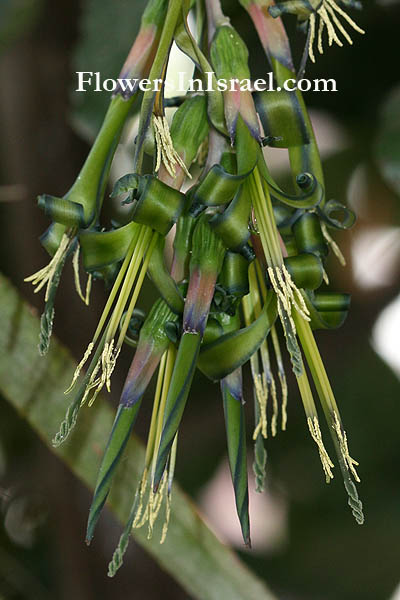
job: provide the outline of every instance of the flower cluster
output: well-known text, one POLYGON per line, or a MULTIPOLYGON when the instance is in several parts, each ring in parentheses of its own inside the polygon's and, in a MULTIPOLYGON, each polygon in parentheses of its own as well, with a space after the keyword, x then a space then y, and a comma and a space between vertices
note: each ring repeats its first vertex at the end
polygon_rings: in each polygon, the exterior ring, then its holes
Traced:
MULTIPOLYGON (((327 199, 318 148, 300 90, 253 93, 239 88, 222 92, 215 85, 206 93, 190 93, 178 99, 171 125, 166 119, 163 89, 144 92, 132 171, 117 182, 111 194, 129 207, 127 220, 107 231, 99 224, 110 164, 122 129, 138 90, 115 92, 101 129, 79 177, 65 197, 40 196, 39 204, 54 221, 41 240, 52 258, 48 266, 29 278, 39 289, 46 285, 46 304, 41 323, 40 352, 45 353, 49 346, 57 287, 66 259, 72 255, 77 292, 87 304, 92 279, 103 279, 111 290, 97 328, 66 392, 74 397, 53 444, 60 445, 74 428, 82 404, 92 404, 103 387, 109 391, 114 368, 124 344, 136 348, 99 471, 87 528, 89 543, 139 411, 143 396, 154 374, 157 380, 142 477, 132 501, 131 513, 108 571, 112 577, 121 564, 132 528, 148 525, 149 536, 160 513, 165 516, 161 542, 167 534, 179 429, 196 369, 220 386, 226 425, 227 445, 238 516, 245 544, 250 545, 245 409, 242 385, 242 367, 249 361, 254 385, 254 469, 258 491, 263 491, 266 465, 265 438, 287 428, 288 391, 282 351, 286 347, 305 412, 307 427, 316 446, 328 484, 333 477, 334 464, 326 448, 311 385, 311 379, 329 429, 352 512, 358 523, 363 523, 362 505, 355 484, 359 480, 335 398, 314 338, 313 330, 336 328, 343 323, 349 308, 349 295, 330 291, 325 265, 330 250, 344 263, 344 258, 330 233, 352 226, 354 215, 336 200, 327 199), (263 155, 264 145, 288 149, 295 192, 289 193, 276 184, 263 155), (160 295, 146 316, 135 308, 146 274, 160 295), (80 256, 89 278, 83 293, 79 276, 80 256), (166 239, 173 240, 173 258, 168 264, 165 252, 166 239)), ((194 61, 199 77, 250 79, 247 47, 222 11, 218 0, 195 3, 199 34, 195 38, 187 23, 189 4, 180 0, 150 0, 139 33, 121 75, 164 80, 172 41, 194 61)), ((269 0, 240 0, 254 22, 278 84, 295 75, 288 40, 279 14, 295 10, 310 22, 310 50, 317 12, 334 40, 328 17, 340 28, 334 13, 346 15, 333 0, 317 2, 289 1, 275 5, 269 0)))

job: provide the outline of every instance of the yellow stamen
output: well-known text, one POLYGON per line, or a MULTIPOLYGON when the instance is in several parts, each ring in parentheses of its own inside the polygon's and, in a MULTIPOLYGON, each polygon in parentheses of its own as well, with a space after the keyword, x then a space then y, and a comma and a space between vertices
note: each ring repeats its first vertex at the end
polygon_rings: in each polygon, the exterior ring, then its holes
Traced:
MULTIPOLYGON (((315 58, 313 50, 313 45, 315 37, 315 24, 316 18, 314 13, 311 13, 310 17, 309 18, 309 34, 308 53, 310 58, 313 63, 315 63, 315 58)), ((320 33, 317 38, 320 39, 320 33)))
POLYGON ((158 489, 156 493, 153 492, 153 486, 151 489, 149 499, 149 507, 148 530, 148 539, 151 539, 152 535, 153 535, 154 525, 157 519, 165 494, 167 490, 167 472, 165 470, 158 489))
POLYGON ((79 262, 80 248, 79 244, 78 244, 73 256, 72 263, 73 264, 75 288, 78 295, 84 303, 88 306, 89 304, 92 279, 92 275, 90 273, 88 276, 86 285, 85 296, 83 293, 81 286, 80 278, 79 273, 79 262))
POLYGON ((95 345, 91 342, 88 347, 82 359, 75 370, 72 381, 69 387, 65 390, 64 394, 68 394, 73 388, 78 378, 83 367, 87 361, 93 350, 94 346, 95 345))
POLYGON ((281 389, 281 427, 282 431, 286 431, 287 419, 287 412, 288 390, 285 372, 283 364, 282 357, 277 332, 274 325, 271 329, 271 336, 275 354, 278 370, 278 375, 280 383, 281 389))
POLYGON ((293 282, 291 277, 285 266, 283 264, 282 267, 268 267, 268 274, 273 288, 278 298, 278 312, 283 325, 285 320, 282 310, 283 309, 290 322, 293 332, 296 332, 296 328, 292 316, 292 305, 305 321, 310 321, 309 312, 301 293, 293 282))
POLYGON ((263 438, 268 438, 267 429, 267 409, 268 393, 268 389, 265 376, 265 373, 260 374, 254 374, 253 378, 253 382, 257 401, 259 409, 259 421, 255 428, 253 435, 253 440, 256 440, 260 432, 263 438))
POLYGON ((58 267, 60 263, 64 260, 69 248, 71 242, 71 238, 68 234, 64 233, 61 239, 60 244, 56 252, 47 266, 41 269, 32 275, 24 279, 25 282, 32 282, 32 286, 36 286, 33 293, 37 293, 46 285, 45 301, 47 302, 52 283, 58 267))
POLYGON ((327 484, 331 480, 329 479, 333 479, 333 474, 331 470, 334 466, 326 450, 323 442, 318 420, 317 416, 314 416, 314 418, 308 417, 307 421, 311 436, 315 442, 317 444, 321 461, 325 475, 327 484))
POLYGON ((323 49, 322 34, 326 25, 328 36, 328 43, 330 47, 334 41, 341 48, 343 44, 336 33, 335 26, 349 44, 353 43, 351 37, 336 15, 340 15, 356 32, 363 34, 366 32, 358 26, 343 9, 340 8, 335 0, 322 0, 320 7, 317 11, 311 13, 309 17, 309 32, 308 53, 312 62, 316 62, 313 48, 315 37, 317 37, 317 45, 319 53, 323 55, 323 49), (318 34, 316 35, 316 24, 317 14, 319 18, 318 34))
POLYGON ((277 397, 275 379, 271 374, 270 378, 269 385, 271 391, 272 403, 273 412, 271 420, 271 432, 273 437, 275 437, 277 433, 278 408, 278 402, 277 397))
POLYGON ((171 494, 167 494, 166 501, 165 521, 163 525, 162 533, 160 541, 160 545, 164 543, 167 535, 170 519, 171 511, 171 505, 172 501, 171 494))
POLYGON ((326 241, 330 247, 342 266, 346 266, 346 260, 341 251, 338 245, 335 241, 331 236, 327 228, 326 224, 322 222, 321 225, 321 229, 324 237, 326 241))
POLYGON ((184 162, 177 152, 174 147, 166 117, 153 115, 153 125, 157 150, 155 171, 158 172, 162 162, 171 177, 176 177, 176 165, 179 165, 186 175, 187 177, 192 178, 184 162))
POLYGON ((145 467, 140 484, 139 493, 139 497, 138 508, 131 528, 140 528, 147 520, 148 516, 147 505, 144 511, 144 497, 147 489, 148 481, 148 471, 145 467))

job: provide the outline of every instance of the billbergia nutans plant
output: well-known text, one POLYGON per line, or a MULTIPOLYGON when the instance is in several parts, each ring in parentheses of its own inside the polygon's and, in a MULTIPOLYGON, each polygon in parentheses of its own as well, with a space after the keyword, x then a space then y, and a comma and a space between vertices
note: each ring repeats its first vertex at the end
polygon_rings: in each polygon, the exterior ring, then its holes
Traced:
POLYGON ((304 73, 308 57, 315 62, 314 40, 321 54, 325 32, 329 45, 352 41, 344 24, 363 34, 347 12, 359 4, 348 0, 239 0, 252 20, 276 83, 273 90, 253 91, 247 46, 223 12, 219 0, 150 0, 142 18, 140 30, 119 77, 160 83, 141 94, 137 83, 129 89, 119 86, 114 92, 102 126, 78 178, 63 198, 41 195, 38 203, 52 222, 40 241, 51 257, 48 265, 27 279, 39 290, 45 287, 45 306, 41 321, 39 352, 45 355, 50 344, 57 289, 66 261, 72 259, 77 293, 88 306, 92 283, 102 280, 110 291, 106 304, 65 396, 69 407, 52 443, 59 446, 71 434, 83 405, 91 406, 102 389, 110 390, 113 373, 121 351, 132 353, 132 360, 102 459, 87 525, 87 543, 91 540, 147 389, 154 376, 156 383, 142 478, 132 498, 132 509, 108 570, 111 577, 121 565, 132 528, 147 526, 150 536, 157 518, 163 522, 161 543, 167 535, 173 497, 174 470, 179 450, 179 432, 196 370, 219 385, 236 506, 244 543, 251 546, 246 441, 250 432, 254 443, 254 471, 257 491, 263 492, 266 474, 266 440, 288 427, 288 377, 293 377, 301 400, 305 413, 305 423, 320 458, 327 483, 335 476, 335 459, 329 454, 323 437, 330 433, 351 511, 358 524, 365 520, 356 485, 359 480, 337 404, 315 338, 315 330, 341 327, 349 311, 350 295, 331 290, 325 261, 332 252, 344 266, 345 260, 334 239, 335 231, 350 228, 356 217, 337 199, 332 199, 326 186, 314 132, 300 90, 287 91, 283 83, 304 73), (140 117, 130 171, 115 183, 111 196, 126 205, 125 221, 106 229, 102 220, 104 204, 108 203, 109 172, 121 133, 134 104, 140 103, 140 117), (168 100, 163 95, 173 42, 191 59, 196 79, 213 83, 168 100), (293 181, 291 191, 282 189, 271 174, 263 151, 264 147, 287 149, 293 181), (281 15, 294 13, 307 36, 301 67, 296 71, 281 15), (136 308, 144 278, 149 277, 159 296, 144 314, 136 308), (250 365, 254 393, 247 399, 242 383, 245 363, 250 365), (166 117, 165 106, 177 107, 170 122, 166 117), (83 268, 88 275, 84 290, 78 273, 83 268), (172 247, 172 260, 168 259, 167 247, 172 247))

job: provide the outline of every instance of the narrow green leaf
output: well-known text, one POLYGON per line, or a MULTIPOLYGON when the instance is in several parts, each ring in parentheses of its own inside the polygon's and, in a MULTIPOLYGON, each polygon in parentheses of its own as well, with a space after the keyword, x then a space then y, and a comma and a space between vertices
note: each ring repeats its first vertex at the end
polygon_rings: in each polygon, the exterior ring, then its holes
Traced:
MULTIPOLYGON (((67 350, 55 338, 49 352, 44 359, 37 355, 36 342, 40 324, 32 309, 23 300, 6 278, 0 277, 0 392, 39 435, 44 442, 74 473, 88 487, 93 488, 100 459, 99 452, 113 423, 113 412, 100 397, 92 409, 83 411, 76 433, 76 443, 66 444, 56 449, 51 447, 51 437, 65 410, 65 398, 62 393, 71 380, 76 364, 67 350)), ((156 536, 148 541, 146 530, 135 530, 135 538, 184 588, 192 597, 203 600, 219 600, 224 597, 233 600, 273 600, 273 596, 259 579, 234 555, 232 551, 220 542, 204 523, 193 505, 176 484, 168 537, 161 546, 156 536)), ((133 438, 127 448, 126 459, 120 466, 114 484, 114 490, 110 495, 110 507, 121 522, 125 522, 131 507, 131 494, 139 482, 144 456, 142 444, 133 438)))

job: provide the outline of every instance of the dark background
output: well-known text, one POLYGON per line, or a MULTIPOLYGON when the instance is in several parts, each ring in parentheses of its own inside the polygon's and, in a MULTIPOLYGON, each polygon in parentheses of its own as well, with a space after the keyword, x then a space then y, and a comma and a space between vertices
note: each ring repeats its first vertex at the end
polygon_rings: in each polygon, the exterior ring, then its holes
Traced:
MULTIPOLYGON (((400 107, 395 100, 385 122, 382 118, 383 105, 399 84, 399 5, 395 2, 366 2, 364 12, 351 15, 368 32, 363 37, 354 32, 354 46, 333 47, 308 68, 307 77, 336 78, 337 93, 306 93, 308 107, 319 110, 317 134, 322 143, 334 146, 324 162, 328 195, 345 202, 349 199, 357 205, 359 219, 352 231, 337 236, 348 259, 348 269, 342 270, 333 259, 329 265, 333 288, 353 293, 352 311, 344 327, 336 332, 320 332, 318 340, 345 422, 352 452, 360 460, 361 492, 367 520, 362 528, 353 523, 339 475, 326 487, 315 448, 309 437, 297 391, 290 381, 288 431, 268 443, 268 489, 275 502, 283 507, 285 525, 280 544, 271 543, 266 551, 242 554, 242 558, 268 582, 279 598, 302 600, 389 600, 400 580, 399 557, 400 521, 400 429, 399 380, 371 347, 372 329, 380 313, 399 293, 399 261, 391 270, 385 282, 366 287, 353 266, 358 241, 374 228, 399 227, 400 213, 395 181, 385 178, 385 162, 378 160, 383 125, 390 134, 399 129, 400 107), (342 146, 334 141, 341 131, 346 135, 342 146)), ((43 302, 22 279, 48 260, 37 239, 48 224, 34 203, 37 193, 64 194, 74 180, 88 151, 88 137, 96 130, 108 101, 107 93, 83 99, 72 93, 75 69, 101 72, 115 78, 136 32, 143 2, 88 0, 48 1, 4 0, 0 7, 0 228, 1 268, 38 309, 43 302)), ((132 542, 125 566, 114 580, 107 580, 106 569, 112 540, 118 539, 119 525, 108 515, 102 518, 96 543, 88 550, 83 541, 90 493, 53 457, 6 402, 0 399, 0 477, 2 517, 0 528, 0 599, 56 599, 189 598, 141 549, 132 542)), ((218 390, 197 376, 181 433, 176 479, 196 498, 225 456, 224 426, 218 390)), ((100 284, 96 285, 90 310, 84 308, 71 286, 71 269, 66 270, 57 301, 56 334, 79 358, 97 321, 105 296, 100 284)), ((225 7, 249 45, 253 74, 262 77, 269 69, 246 14, 231 0, 225 7)), ((131 358, 127 350, 120 360, 110 402, 115 403, 131 358)), ((387 267, 393 243, 383 252, 376 252, 367 269, 378 275, 387 267)), ((297 65, 305 40, 290 17, 287 21, 297 65)), ((145 409, 136 430, 144 438, 148 416, 145 409)), ((400 138, 392 135, 391 148, 399 160, 400 138)), ((277 518, 266 510, 265 519, 277 518)))

